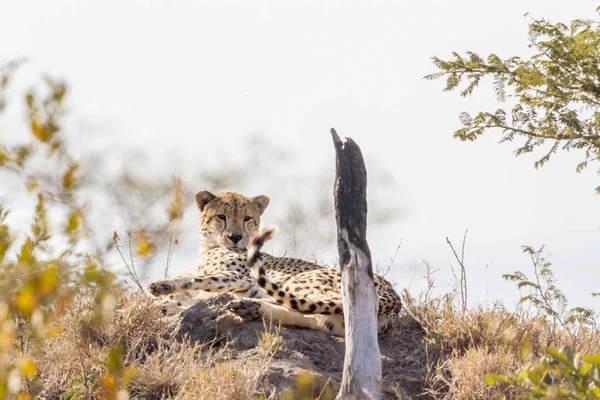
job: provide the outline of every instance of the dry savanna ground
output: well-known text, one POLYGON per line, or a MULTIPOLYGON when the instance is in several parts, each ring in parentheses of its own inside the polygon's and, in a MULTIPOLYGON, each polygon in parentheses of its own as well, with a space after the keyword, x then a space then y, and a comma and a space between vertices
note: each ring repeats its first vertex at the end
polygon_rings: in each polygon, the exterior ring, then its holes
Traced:
MULTIPOLYGON (((53 322, 53 334, 41 345, 27 349, 39 372, 24 384, 26 395, 41 399, 98 399, 103 398, 176 399, 332 399, 340 379, 344 350, 343 340, 321 332, 268 325, 260 321, 244 322, 224 311, 222 307, 230 299, 230 295, 213 296, 175 317, 164 317, 144 293, 119 289, 115 294, 117 301, 115 311, 98 320, 97 303, 93 297, 82 295, 53 322)), ((512 311, 501 305, 467 310, 463 313, 457 305, 457 292, 434 298, 428 291, 415 298, 403 292, 404 310, 391 329, 380 338, 383 366, 384 390, 383 397, 387 399, 487 399, 500 392, 510 399, 527 393, 513 384, 488 385, 485 378, 487 374, 513 373, 542 355, 547 347, 569 345, 574 351, 589 354, 600 352, 600 333, 595 329, 583 327, 572 331, 555 325, 555 321, 531 309, 512 311), (526 343, 529 351, 524 355, 522 343, 526 343)), ((19 347, 13 350, 13 356, 19 357, 19 347)))

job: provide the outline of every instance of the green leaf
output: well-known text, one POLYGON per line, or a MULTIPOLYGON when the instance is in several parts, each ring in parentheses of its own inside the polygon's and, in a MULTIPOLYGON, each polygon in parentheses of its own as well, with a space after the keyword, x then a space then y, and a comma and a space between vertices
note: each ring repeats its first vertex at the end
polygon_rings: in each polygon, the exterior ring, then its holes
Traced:
POLYGON ((485 375, 484 380, 485 384, 489 385, 490 386, 494 385, 497 381, 495 375, 485 375))
POLYGON ((107 357, 106 362, 106 367, 109 373, 116 375, 121 371, 122 367, 122 346, 118 345, 111 348, 107 357))
POLYGON ((521 359, 526 359, 530 357, 532 355, 533 351, 533 346, 531 340, 526 337, 521 340, 519 351, 519 355, 521 359))
POLYGON ((551 347, 547 347, 546 351, 551 357, 558 361, 564 362, 568 362, 568 360, 567 356, 556 349, 551 347))
POLYGON ((589 363, 584 363, 582 367, 580 368, 579 373, 580 375, 585 376, 587 375, 593 366, 593 364, 589 363))

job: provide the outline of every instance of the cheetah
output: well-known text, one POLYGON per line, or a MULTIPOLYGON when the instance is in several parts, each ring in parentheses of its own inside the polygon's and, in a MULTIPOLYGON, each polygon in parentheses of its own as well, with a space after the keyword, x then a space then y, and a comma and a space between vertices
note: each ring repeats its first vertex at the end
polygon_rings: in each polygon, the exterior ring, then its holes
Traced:
MULTIPOLYGON (((195 200, 200 212, 198 221, 199 241, 198 265, 197 270, 176 278, 157 281, 150 284, 148 290, 153 296, 169 296, 162 304, 169 304, 168 313, 178 312, 197 301, 197 294, 203 292, 228 292, 240 297, 227 306, 232 311, 243 315, 253 314, 276 323, 327 331, 335 335, 344 336, 343 310, 340 291, 341 273, 338 269, 327 268, 299 259, 271 256, 260 251, 265 242, 273 237, 274 229, 265 229, 259 233, 260 218, 269 204, 269 199, 266 195, 249 198, 239 194, 228 192, 215 195, 206 191, 195 193, 195 200)), ((386 326, 390 316, 397 314, 401 307, 400 299, 390 283, 380 276, 374 275, 375 286, 379 297, 378 325, 381 330, 386 326)))

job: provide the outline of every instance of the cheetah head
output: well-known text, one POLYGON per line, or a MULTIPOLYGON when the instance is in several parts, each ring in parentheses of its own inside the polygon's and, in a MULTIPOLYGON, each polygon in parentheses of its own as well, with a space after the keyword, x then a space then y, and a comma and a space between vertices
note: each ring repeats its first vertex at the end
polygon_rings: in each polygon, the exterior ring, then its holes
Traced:
POLYGON ((257 233, 260 223, 260 218, 270 201, 267 196, 259 196, 248 198, 237 193, 227 192, 215 195, 207 191, 200 191, 195 194, 195 200, 200 212, 198 225, 201 244, 209 247, 220 246, 230 249, 238 248, 245 249, 250 238, 257 233))

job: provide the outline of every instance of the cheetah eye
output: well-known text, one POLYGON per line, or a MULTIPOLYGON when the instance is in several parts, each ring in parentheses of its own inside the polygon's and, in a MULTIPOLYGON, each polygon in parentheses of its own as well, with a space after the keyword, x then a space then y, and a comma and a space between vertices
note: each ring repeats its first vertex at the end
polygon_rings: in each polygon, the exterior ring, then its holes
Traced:
POLYGON ((247 217, 244 217, 244 221, 246 222, 252 219, 253 218, 249 216, 245 216, 247 217))
POLYGON ((222 214, 217 215, 218 218, 222 220, 225 220, 226 218, 226 216, 222 214))

